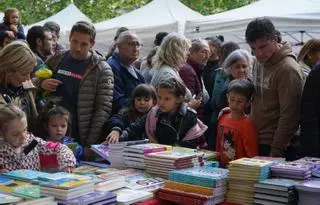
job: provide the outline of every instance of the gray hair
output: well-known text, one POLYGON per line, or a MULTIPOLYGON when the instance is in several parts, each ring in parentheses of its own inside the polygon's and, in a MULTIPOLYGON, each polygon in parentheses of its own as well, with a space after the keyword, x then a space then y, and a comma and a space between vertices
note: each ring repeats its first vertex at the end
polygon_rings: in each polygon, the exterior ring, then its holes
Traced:
POLYGON ((226 75, 230 75, 231 74, 231 70, 234 63, 235 63, 239 60, 243 60, 247 61, 248 65, 249 73, 250 73, 252 67, 252 63, 253 63, 252 57, 248 51, 243 49, 237 49, 228 55, 228 56, 224 62, 222 66, 222 68, 224 72, 226 75))
POLYGON ((179 70, 181 65, 184 64, 187 58, 187 54, 189 53, 189 49, 191 45, 190 40, 185 37, 184 35, 176 33, 169 33, 164 39, 162 43, 159 47, 154 58, 154 62, 153 64, 155 68, 159 68, 163 66, 163 65, 167 65, 177 70, 179 70))
POLYGON ((203 47, 201 46, 208 45, 209 47, 208 41, 203 39, 197 38, 199 39, 194 39, 192 40, 192 44, 190 49, 190 53, 197 52, 203 47))
POLYGON ((119 44, 123 42, 128 38, 126 37, 133 36, 138 38, 137 34, 133 32, 128 30, 128 31, 121 32, 118 37, 117 40, 117 44, 119 44))

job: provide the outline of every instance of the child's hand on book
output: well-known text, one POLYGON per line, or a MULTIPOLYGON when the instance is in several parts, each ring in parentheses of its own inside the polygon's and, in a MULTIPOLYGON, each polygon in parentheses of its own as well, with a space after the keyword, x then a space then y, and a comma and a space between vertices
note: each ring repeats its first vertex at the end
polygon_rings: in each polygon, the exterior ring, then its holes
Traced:
POLYGON ((119 142, 120 134, 121 133, 117 130, 113 130, 113 132, 112 130, 108 136, 107 135, 106 141, 108 144, 115 143, 119 142))

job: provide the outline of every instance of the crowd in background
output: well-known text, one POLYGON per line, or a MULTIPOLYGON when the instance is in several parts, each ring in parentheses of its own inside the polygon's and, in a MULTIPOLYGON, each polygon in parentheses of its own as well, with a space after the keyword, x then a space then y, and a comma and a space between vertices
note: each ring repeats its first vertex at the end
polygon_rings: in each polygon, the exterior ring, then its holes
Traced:
MULTIPOLYGON (((154 47, 146 57, 140 56, 139 51, 141 47, 139 36, 125 27, 119 28, 106 57, 94 50, 96 30, 92 24, 84 21, 77 22, 71 29, 69 40, 70 49, 66 49, 59 44, 59 25, 54 22, 48 22, 43 26, 32 26, 25 35, 19 20, 19 11, 15 9, 6 9, 4 21, 0 26, 0 95, 1 109, 11 109, 18 113, 18 119, 28 120, 28 135, 25 130, 19 134, 5 133, 4 126, 23 127, 16 119, 0 115, 1 136, 4 143, 0 144, 0 156, 5 155, 6 151, 26 147, 31 138, 39 139, 29 133, 51 142, 67 144, 78 143, 74 152, 77 159, 93 159, 89 145, 104 143, 115 143, 121 141, 147 139, 155 143, 207 149, 220 151, 222 166, 227 166, 228 161, 243 157, 252 157, 257 155, 277 157, 286 157, 289 161, 304 156, 320 157, 320 111, 319 107, 320 97, 319 81, 320 77, 320 40, 310 39, 303 47, 297 58, 293 53, 289 43, 281 41, 281 34, 268 18, 259 18, 252 20, 247 26, 245 34, 246 42, 251 46, 251 52, 240 48, 237 43, 225 41, 224 36, 210 37, 203 39, 189 39, 182 34, 161 32, 155 35, 154 47), (26 116, 18 112, 20 108, 26 116), (12 142, 19 138, 18 143, 12 142)), ((12 169, 23 166, 16 163, 12 165, 9 156, 9 162, 0 162, 5 169, 12 169)), ((67 170, 75 164, 74 159, 63 163, 67 170)), ((60 162, 63 157, 69 155, 68 151, 61 151, 60 162)))

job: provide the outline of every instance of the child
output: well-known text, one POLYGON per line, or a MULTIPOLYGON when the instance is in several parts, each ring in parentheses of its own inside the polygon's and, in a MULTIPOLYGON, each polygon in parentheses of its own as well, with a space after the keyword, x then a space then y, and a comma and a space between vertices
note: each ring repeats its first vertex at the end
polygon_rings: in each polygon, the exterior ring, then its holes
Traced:
POLYGON ((19 10, 15 8, 9 8, 5 10, 4 14, 3 23, 0 24, 0 39, 3 39, 6 34, 10 39, 25 39, 25 36, 23 28, 19 21, 19 10))
POLYGON ((156 92, 153 86, 148 84, 139 84, 133 91, 131 97, 131 103, 130 107, 126 110, 118 114, 113 115, 110 119, 106 124, 106 129, 111 133, 107 136, 106 141, 108 143, 115 143, 119 141, 126 141, 144 139, 143 132, 140 136, 134 135, 130 136, 136 136, 136 138, 132 137, 128 138, 128 136, 123 134, 121 138, 122 130, 126 128, 132 123, 138 120, 138 119, 142 120, 153 106, 155 105, 156 101, 156 92))
POLYGON ((56 155, 59 167, 59 171, 63 171, 72 172, 75 165, 75 159, 72 151, 60 143, 47 142, 34 136, 30 133, 27 132, 27 121, 25 113, 18 107, 12 104, 2 104, 0 107, 0 136, 1 140, 0 147, 0 168, 9 171, 19 169, 41 170, 42 166, 41 155, 45 156, 56 155))
POLYGON ((158 84, 157 89, 158 100, 157 102, 158 106, 152 108, 147 117, 145 126, 146 132, 151 142, 169 145, 176 145, 194 148, 200 145, 204 133, 207 129, 207 126, 197 119, 197 113, 193 109, 189 108, 187 103, 185 101, 185 97, 187 93, 186 87, 176 79, 171 78, 169 79, 163 80, 158 84))
POLYGON ((47 136, 46 140, 54 142, 59 142, 68 146, 73 152, 77 160, 78 161, 80 161, 83 157, 83 153, 84 155, 83 149, 78 143, 74 142, 74 139, 70 137, 66 136, 68 130, 71 126, 71 119, 69 111, 64 108, 60 106, 54 106, 54 107, 50 109, 47 113, 44 122, 45 120, 45 129, 47 132, 47 136))
POLYGON ((237 79, 230 82, 227 92, 227 98, 229 105, 230 109, 230 113, 222 115, 218 123, 217 136, 216 151, 220 152, 220 159, 222 167, 226 167, 229 161, 230 161, 244 157, 255 157, 258 153, 258 147, 257 130, 255 125, 249 118, 245 113, 245 109, 250 105, 250 101, 254 92, 254 88, 252 84, 247 80, 237 79))

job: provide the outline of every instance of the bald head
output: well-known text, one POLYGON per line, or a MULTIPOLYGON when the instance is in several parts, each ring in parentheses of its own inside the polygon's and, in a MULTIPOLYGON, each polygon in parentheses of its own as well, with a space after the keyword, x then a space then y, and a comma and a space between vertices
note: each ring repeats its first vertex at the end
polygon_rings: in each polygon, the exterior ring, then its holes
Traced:
POLYGON ((122 63, 126 65, 130 65, 131 64, 139 58, 140 44, 138 36, 134 33, 130 31, 125 31, 120 34, 117 40, 117 45, 118 51, 122 61, 124 61, 122 63))

